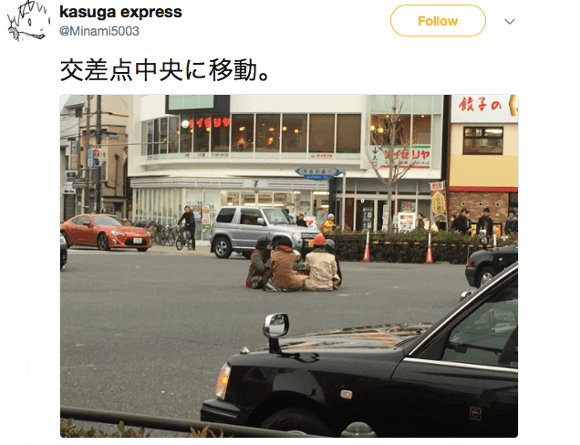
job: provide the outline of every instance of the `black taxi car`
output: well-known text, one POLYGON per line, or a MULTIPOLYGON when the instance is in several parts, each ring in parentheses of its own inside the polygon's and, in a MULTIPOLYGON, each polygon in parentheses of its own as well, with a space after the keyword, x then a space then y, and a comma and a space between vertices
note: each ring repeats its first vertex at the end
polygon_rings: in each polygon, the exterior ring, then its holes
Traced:
POLYGON ((514 263, 518 260, 518 245, 491 248, 482 250, 475 252, 469 257, 465 271, 466 278, 470 286, 478 288, 482 286, 500 272, 514 263))
POLYGON ((380 437, 515 437, 518 433, 518 267, 517 263, 501 273, 485 287, 475 291, 438 322, 433 324, 390 325, 333 330, 283 339, 290 327, 287 314, 273 314, 265 318, 264 332, 269 339, 269 348, 252 352, 245 349, 228 360, 219 374, 215 398, 204 401, 201 411, 201 421, 258 427, 280 430, 298 430, 309 434, 336 437, 352 422, 365 422, 380 437))

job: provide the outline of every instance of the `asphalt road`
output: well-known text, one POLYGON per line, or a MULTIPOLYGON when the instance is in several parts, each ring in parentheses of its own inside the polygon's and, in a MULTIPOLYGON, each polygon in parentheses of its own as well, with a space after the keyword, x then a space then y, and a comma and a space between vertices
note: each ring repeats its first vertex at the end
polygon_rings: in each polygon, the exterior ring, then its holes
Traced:
POLYGON ((66 269, 61 273, 60 360, 61 405, 180 419, 198 420, 202 401, 213 396, 218 372, 228 357, 246 346, 251 349, 268 344, 261 331, 264 316, 283 311, 290 316, 290 335, 341 327, 403 322, 436 321, 457 305, 460 293, 469 289, 464 276, 464 266, 440 264, 341 263, 344 285, 336 292, 271 293, 244 288, 249 261, 235 254, 229 260, 220 260, 202 248, 196 252, 177 252, 172 249, 154 248, 147 252, 121 251, 100 252, 94 249, 71 248, 66 269))

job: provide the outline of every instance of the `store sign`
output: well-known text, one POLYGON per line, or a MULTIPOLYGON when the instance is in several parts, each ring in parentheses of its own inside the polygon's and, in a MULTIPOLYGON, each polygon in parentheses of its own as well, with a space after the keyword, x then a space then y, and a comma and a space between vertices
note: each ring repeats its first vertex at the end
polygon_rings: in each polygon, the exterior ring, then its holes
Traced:
POLYGON ((397 226, 399 232, 405 232, 413 230, 415 227, 415 221, 416 217, 415 213, 398 213, 398 217, 397 226))
POLYGON ((441 215, 446 215, 446 206, 445 191, 444 182, 436 182, 430 183, 431 195, 431 202, 432 212, 434 216, 441 215))
POLYGON ((307 179, 318 181, 327 180, 339 174, 340 170, 334 167, 301 167, 296 170, 297 174, 302 176, 307 179))
POLYGON ((267 180, 263 179, 244 179, 243 182, 243 187, 246 188, 258 188, 262 189, 270 187, 269 186, 269 184, 267 180))
POLYGON ((518 96, 514 95, 491 95, 474 94, 470 95, 451 95, 451 123, 518 123, 519 117, 519 103, 518 96))
MULTIPOLYGON (((409 149, 408 147, 396 146, 395 145, 393 155, 395 160, 395 164, 400 167, 421 168, 431 168, 431 156, 432 154, 430 145, 416 145, 409 149)), ((371 161, 379 169, 384 169, 389 167, 388 156, 388 147, 385 146, 369 145, 369 152, 371 161)))

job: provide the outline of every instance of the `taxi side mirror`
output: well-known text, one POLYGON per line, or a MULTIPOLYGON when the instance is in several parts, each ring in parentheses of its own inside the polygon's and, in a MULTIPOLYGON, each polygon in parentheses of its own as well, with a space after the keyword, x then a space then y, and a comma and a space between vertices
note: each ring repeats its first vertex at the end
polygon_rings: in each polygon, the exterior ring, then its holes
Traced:
POLYGON ((269 338, 269 353, 280 353, 281 350, 278 339, 286 335, 289 329, 289 319, 287 314, 271 314, 266 317, 264 322, 263 331, 264 335, 269 338))

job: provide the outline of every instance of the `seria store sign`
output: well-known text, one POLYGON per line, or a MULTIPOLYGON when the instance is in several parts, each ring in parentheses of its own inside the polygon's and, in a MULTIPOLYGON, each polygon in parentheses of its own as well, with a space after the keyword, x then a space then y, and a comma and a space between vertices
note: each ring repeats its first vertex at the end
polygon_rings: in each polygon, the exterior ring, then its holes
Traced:
MULTIPOLYGON (((395 160, 395 164, 401 167, 420 168, 431 168, 431 145, 414 145, 412 148, 399 146, 395 146, 393 154, 395 160)), ((374 145, 370 145, 369 148, 371 161, 379 169, 384 169, 389 167, 388 156, 388 147, 383 147, 374 145)))

